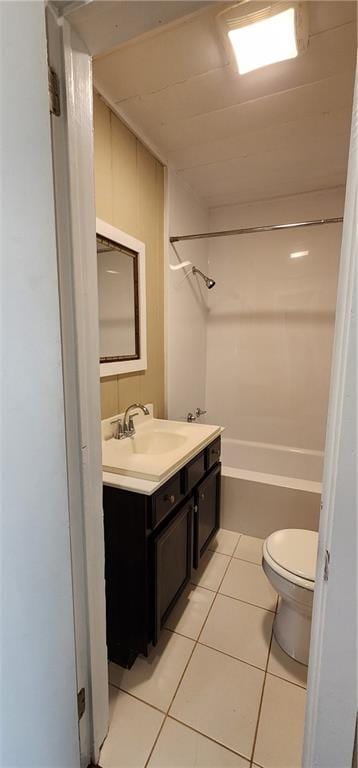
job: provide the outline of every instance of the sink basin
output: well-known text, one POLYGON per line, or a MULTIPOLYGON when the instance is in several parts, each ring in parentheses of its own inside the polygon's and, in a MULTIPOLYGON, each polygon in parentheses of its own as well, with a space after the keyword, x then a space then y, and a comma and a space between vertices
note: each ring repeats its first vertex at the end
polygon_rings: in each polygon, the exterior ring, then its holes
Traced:
POLYGON ((186 437, 174 432, 172 433, 158 430, 154 430, 143 434, 138 434, 129 440, 129 447, 132 452, 138 454, 153 455, 159 455, 182 447, 187 441, 186 437))
POLYGON ((220 433, 220 427, 201 424, 195 424, 143 417, 143 422, 138 421, 141 417, 137 416, 136 435, 120 440, 109 437, 102 440, 102 467, 105 472, 119 474, 156 481, 160 480, 180 466, 198 451, 202 445, 220 433))

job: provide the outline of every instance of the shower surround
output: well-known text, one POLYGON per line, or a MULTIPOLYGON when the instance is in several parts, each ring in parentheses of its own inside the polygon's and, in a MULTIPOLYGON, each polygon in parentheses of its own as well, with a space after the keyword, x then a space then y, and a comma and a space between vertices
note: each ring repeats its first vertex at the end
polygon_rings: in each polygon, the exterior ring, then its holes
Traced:
MULTIPOLYGON (((321 484, 342 223, 307 228, 176 243, 181 259, 189 259, 216 281, 213 290, 197 292, 191 276, 184 280, 170 273, 168 348, 168 413, 171 418, 185 418, 185 413, 199 406, 207 408, 206 421, 226 427, 223 437, 223 483, 222 518, 224 527, 264 538, 273 530, 284 527, 318 528, 321 484), (308 252, 301 257, 291 258, 298 252, 308 252)), ((193 203, 187 191, 179 195, 175 179, 174 212, 169 208, 170 235, 276 224, 343 216, 344 188, 339 188, 243 205, 220 207, 209 212, 209 226, 205 227, 205 215, 193 203)), ((169 245, 169 259, 173 260, 173 248, 169 245)))
MULTIPOLYGON (((331 224, 292 231, 270 232, 208 241, 209 269, 217 284, 208 297, 206 403, 210 422, 225 425, 227 438, 307 450, 323 451, 324 445, 337 284, 342 224, 331 224), (304 251, 309 253, 299 258, 291 258, 289 254, 304 251)), ((212 210, 209 226, 215 230, 275 223, 282 223, 342 215, 345 191, 340 189, 212 210)))
MULTIPOLYGON (((208 299, 206 402, 210 421, 226 427, 223 441, 222 524, 229 529, 264 538, 276 529, 293 528, 318 529, 323 458, 342 224, 331 224, 291 231, 271 232, 209 241, 209 269, 217 281, 208 299), (298 252, 305 252, 301 257, 290 257, 298 252)), ((342 215, 344 199, 343 189, 329 191, 241 206, 218 209, 212 212, 211 227, 217 229, 298 221, 342 215)))

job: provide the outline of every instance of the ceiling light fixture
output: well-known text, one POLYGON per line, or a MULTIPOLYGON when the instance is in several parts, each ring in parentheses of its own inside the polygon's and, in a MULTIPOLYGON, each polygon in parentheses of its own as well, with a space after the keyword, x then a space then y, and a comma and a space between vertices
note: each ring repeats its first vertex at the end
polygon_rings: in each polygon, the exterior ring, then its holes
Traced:
POLYGON ((231 44, 232 50, 238 70, 241 75, 276 62, 292 59, 308 47, 308 30, 306 9, 302 3, 292 2, 256 2, 249 0, 249 2, 243 3, 220 14, 218 18, 220 24, 231 44))
POLYGON ((300 258, 309 254, 309 251, 307 250, 303 251, 293 252, 290 253, 290 258, 294 259, 296 258, 300 258))

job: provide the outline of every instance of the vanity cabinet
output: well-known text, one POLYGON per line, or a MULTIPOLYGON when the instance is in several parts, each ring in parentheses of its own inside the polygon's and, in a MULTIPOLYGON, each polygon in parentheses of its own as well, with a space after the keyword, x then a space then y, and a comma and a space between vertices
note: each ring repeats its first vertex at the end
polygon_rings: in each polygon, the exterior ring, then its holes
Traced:
POLYGON ((188 502, 183 505, 175 516, 159 535, 154 537, 154 621, 153 644, 157 642, 160 631, 179 596, 190 579, 192 570, 192 517, 194 506, 194 499, 190 498, 188 502))
POLYGON ((106 611, 107 625, 107 643, 109 660, 130 668, 139 652, 147 656, 151 644, 155 645, 170 612, 190 580, 193 568, 197 568, 202 556, 220 524, 220 437, 199 453, 151 495, 128 491, 109 485, 104 486, 103 495, 105 546, 106 611))
POLYGON ((220 523, 220 506, 221 476, 220 471, 221 465, 216 465, 198 486, 195 495, 196 496, 194 510, 194 550, 193 563, 195 568, 199 566, 199 561, 218 528, 220 523))

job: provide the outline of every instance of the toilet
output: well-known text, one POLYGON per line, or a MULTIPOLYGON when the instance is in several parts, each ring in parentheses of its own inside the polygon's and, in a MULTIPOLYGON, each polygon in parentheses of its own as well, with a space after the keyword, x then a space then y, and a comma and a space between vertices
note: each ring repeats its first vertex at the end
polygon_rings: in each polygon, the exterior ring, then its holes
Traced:
POLYGON ((274 532, 265 540, 263 547, 262 566, 267 577, 273 587, 280 597, 278 610, 275 618, 273 630, 275 639, 283 650, 290 656, 299 662, 308 665, 311 623, 318 541, 318 533, 314 531, 298 529, 287 529, 274 532))

